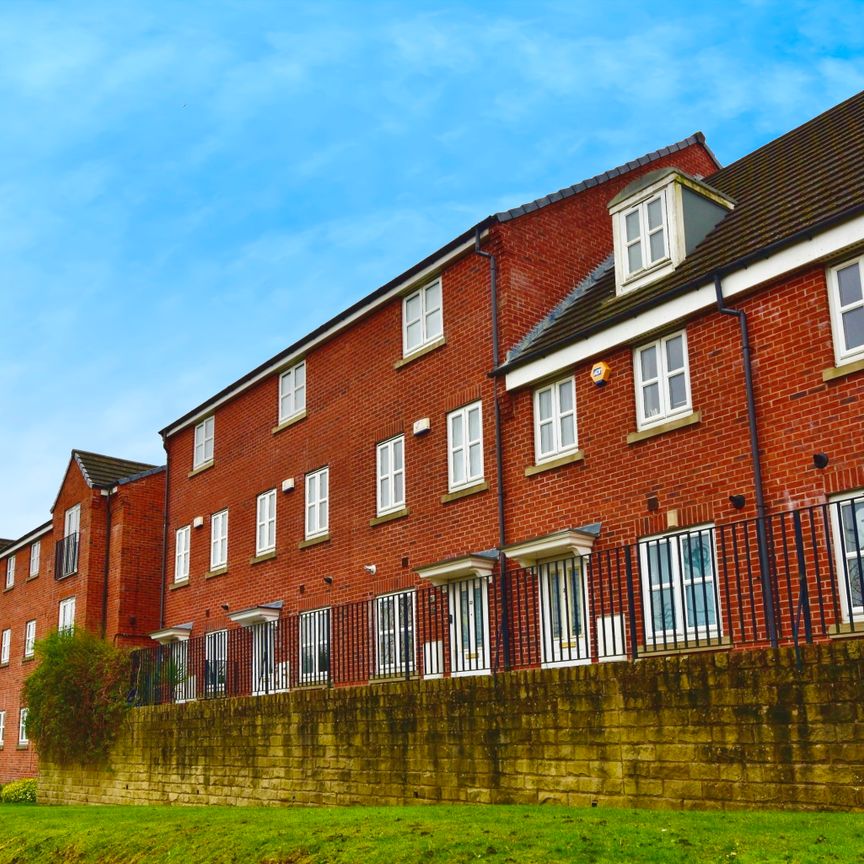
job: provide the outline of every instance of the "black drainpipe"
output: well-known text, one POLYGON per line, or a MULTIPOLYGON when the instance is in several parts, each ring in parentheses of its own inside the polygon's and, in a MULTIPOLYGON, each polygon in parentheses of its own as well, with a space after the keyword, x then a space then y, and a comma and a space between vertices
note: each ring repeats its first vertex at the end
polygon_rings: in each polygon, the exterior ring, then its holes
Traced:
MULTIPOLYGON (((498 563, 502 606, 501 629, 504 669, 508 669, 510 664, 509 645, 509 632, 507 560, 503 549, 506 543, 502 429, 499 390, 499 376, 493 376, 494 427, 495 439, 497 505, 498 527, 498 563)), ((493 370, 498 368, 500 359, 497 281, 497 264, 495 255, 481 249, 481 230, 479 225, 475 233, 475 253, 489 260, 492 351, 493 370)))
POLYGON ((159 625, 159 629, 164 628, 164 613, 166 589, 166 563, 167 547, 168 525, 168 500, 170 469, 170 461, 168 457, 167 442, 163 434, 163 447, 166 453, 165 478, 165 487, 163 505, 163 526, 160 594, 159 625))
POLYGON ((111 538, 111 503, 112 495, 114 490, 110 487, 101 490, 101 494, 105 497, 106 511, 106 528, 105 551, 103 571, 103 586, 102 597, 101 626, 100 631, 102 639, 105 639, 107 631, 107 607, 109 587, 110 556, 111 538))
POLYGON ((774 600, 769 565, 769 556, 766 527, 767 512, 764 497, 763 479, 752 374, 752 354, 746 313, 741 310, 727 307, 723 295, 721 277, 719 273, 714 273, 714 282, 718 312, 738 318, 740 325, 751 456, 753 468, 757 518, 756 522, 758 555, 760 568, 767 633, 772 646, 777 647, 777 637, 774 613, 774 600))

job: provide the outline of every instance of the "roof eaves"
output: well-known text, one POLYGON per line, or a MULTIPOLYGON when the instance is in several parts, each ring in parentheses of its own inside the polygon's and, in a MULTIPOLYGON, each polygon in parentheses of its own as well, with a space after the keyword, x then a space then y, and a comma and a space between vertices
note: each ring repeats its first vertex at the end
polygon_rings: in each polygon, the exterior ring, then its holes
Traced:
POLYGON ((120 478, 114 483, 109 485, 115 486, 125 485, 165 471, 167 466, 161 465, 120 478))
POLYGON ((35 528, 15 540, 0 540, 0 557, 4 557, 12 553, 17 551, 51 530, 54 523, 50 520, 35 528))

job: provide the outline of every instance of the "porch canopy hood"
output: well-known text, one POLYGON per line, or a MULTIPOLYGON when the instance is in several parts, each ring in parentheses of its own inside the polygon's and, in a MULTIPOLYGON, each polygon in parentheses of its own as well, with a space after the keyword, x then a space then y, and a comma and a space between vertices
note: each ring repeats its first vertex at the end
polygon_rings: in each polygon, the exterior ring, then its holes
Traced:
POLYGON ((528 568, 534 566, 540 561, 556 558, 585 556, 591 553, 593 544, 601 529, 601 523, 592 523, 578 528, 569 528, 509 545, 503 548, 505 555, 510 559, 516 560, 521 567, 528 568))

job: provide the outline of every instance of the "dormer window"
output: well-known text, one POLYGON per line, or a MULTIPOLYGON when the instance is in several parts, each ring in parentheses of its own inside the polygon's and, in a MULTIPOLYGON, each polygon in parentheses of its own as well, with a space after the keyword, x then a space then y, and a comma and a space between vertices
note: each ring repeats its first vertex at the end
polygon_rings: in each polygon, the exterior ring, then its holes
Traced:
POLYGON ((622 214, 625 228, 626 264, 628 278, 669 258, 665 196, 665 192, 641 202, 622 214))
POLYGON ((619 295, 647 285, 672 272, 734 206, 732 201, 704 183, 674 168, 665 168, 645 174, 626 187, 610 202, 609 211, 612 218, 615 256, 616 290, 619 295))

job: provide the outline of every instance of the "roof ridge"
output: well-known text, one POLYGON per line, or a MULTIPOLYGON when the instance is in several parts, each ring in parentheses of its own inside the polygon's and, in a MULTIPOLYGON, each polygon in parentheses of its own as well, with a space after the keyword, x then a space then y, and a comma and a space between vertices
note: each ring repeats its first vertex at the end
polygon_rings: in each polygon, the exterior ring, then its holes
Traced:
POLYGON ((556 320, 600 280, 614 265, 614 253, 611 253, 585 277, 543 318, 515 345, 507 353, 505 362, 509 362, 517 357, 531 343, 554 324, 556 320))
POLYGON ((588 188, 599 185, 609 180, 684 149, 695 144, 703 145, 712 159, 717 164, 718 170, 722 168, 721 164, 705 142, 705 136, 700 130, 675 143, 648 153, 567 187, 516 207, 494 214, 494 218, 502 222, 510 220, 576 194, 588 188))

